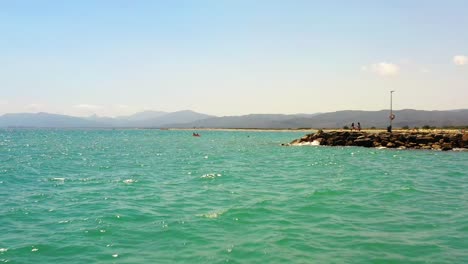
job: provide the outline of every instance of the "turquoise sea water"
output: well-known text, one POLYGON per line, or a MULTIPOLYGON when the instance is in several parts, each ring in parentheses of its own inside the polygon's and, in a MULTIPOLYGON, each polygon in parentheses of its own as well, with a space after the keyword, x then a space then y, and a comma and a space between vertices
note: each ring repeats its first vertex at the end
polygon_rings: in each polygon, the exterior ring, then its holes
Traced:
POLYGON ((0 130, 0 262, 21 263, 330 263, 468 263, 468 153, 401 150, 381 150, 352 147, 285 147, 279 146, 304 134, 288 132, 241 132, 201 131, 202 138, 191 137, 191 131, 125 130, 0 130))

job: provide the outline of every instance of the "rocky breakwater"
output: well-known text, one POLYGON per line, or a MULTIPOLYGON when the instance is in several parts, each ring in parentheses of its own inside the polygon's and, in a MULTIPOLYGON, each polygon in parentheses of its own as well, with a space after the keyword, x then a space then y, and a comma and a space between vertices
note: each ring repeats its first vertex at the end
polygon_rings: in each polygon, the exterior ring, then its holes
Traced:
POLYGON ((359 146, 364 147, 387 148, 410 149, 415 149, 442 150, 444 151, 456 149, 468 149, 468 134, 454 133, 445 133, 441 132, 436 133, 428 132, 395 132, 391 133, 385 132, 362 132, 336 131, 325 132, 320 129, 317 133, 309 134, 299 139, 297 139, 286 145, 315 145, 338 146, 359 146))

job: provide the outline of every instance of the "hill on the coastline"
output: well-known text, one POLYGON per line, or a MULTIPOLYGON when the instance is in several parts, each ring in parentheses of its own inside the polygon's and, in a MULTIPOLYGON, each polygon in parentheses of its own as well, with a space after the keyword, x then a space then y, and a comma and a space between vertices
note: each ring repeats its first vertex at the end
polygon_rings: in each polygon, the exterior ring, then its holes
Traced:
MULTIPOLYGON (((202 128, 341 128, 346 125, 350 126, 353 121, 355 123, 360 122, 363 127, 371 127, 384 128, 388 126, 389 118, 389 110, 373 111, 364 111, 346 110, 319 114, 310 116, 298 115, 255 115, 233 116, 219 117, 209 118, 185 124, 173 124, 168 126, 174 127, 185 128, 199 127, 202 128)), ((413 127, 421 127, 426 125, 439 127, 448 126, 464 126, 468 125, 468 109, 447 111, 435 111, 413 110, 408 109, 402 110, 394 111, 396 117, 393 123, 393 127, 402 127, 406 126, 413 127)))
MULTIPOLYGON (((246 128, 274 129, 299 128, 341 128, 352 123, 360 122, 363 128, 375 127, 384 129, 388 124, 388 110, 374 111, 358 111, 352 110, 315 114, 297 114, 293 115, 275 114, 254 114, 238 116, 229 116, 217 117, 188 110, 174 112, 147 111, 128 116, 123 116, 114 118, 93 116, 87 117, 77 117, 45 113, 29 113, 7 114, 0 116, 0 127, 46 127, 95 128, 99 127, 108 128, 120 127, 125 128, 246 128)), ((434 126, 438 127, 459 126, 468 126, 468 109, 444 111, 428 111, 407 109, 394 111, 396 117, 393 123, 394 128, 407 126, 411 127, 434 126)))
MULTIPOLYGON (((346 125, 349 126, 353 122, 355 123, 360 122, 363 127, 371 127, 384 128, 389 125, 389 110, 382 110, 380 111, 341 111, 323 114, 313 117, 308 120, 294 120, 300 124, 307 121, 313 128, 340 128, 346 125)), ((405 109, 403 110, 393 111, 396 116, 393 122, 393 127, 402 127, 406 126, 411 127, 421 127, 426 125, 440 127, 468 125, 468 110, 446 111, 429 111, 405 109)))

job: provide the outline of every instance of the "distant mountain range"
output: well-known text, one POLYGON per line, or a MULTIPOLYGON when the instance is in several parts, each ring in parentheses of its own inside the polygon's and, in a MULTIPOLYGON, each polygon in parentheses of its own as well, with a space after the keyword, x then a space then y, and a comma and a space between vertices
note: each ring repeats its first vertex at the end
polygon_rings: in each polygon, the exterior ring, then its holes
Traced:
POLYGON ((88 117, 77 117, 46 113, 23 113, 5 114, 0 117, 0 127, 31 127, 54 128, 141 128, 157 128, 164 127, 171 123, 188 123, 197 121, 202 119, 214 117, 214 116, 198 113, 188 110, 173 112, 147 111, 138 113, 128 116, 122 116, 114 118, 106 117, 100 117, 95 115, 88 117))
MULTIPOLYGON (((84 117, 77 117, 46 113, 25 113, 5 114, 0 117, 0 127, 30 127, 53 128, 258 128, 262 129, 273 128, 341 128, 352 123, 360 122, 363 128, 370 127, 385 128, 388 124, 389 110, 373 111, 359 111, 349 110, 325 113, 284 115, 280 114, 254 114, 238 116, 228 116, 218 117, 187 110, 175 112, 147 111, 127 116, 122 116, 113 118, 96 116, 84 117)), ((393 123, 394 128, 407 126, 412 127, 421 127, 426 125, 439 127, 450 126, 468 126, 468 109, 441 111, 430 111, 405 109, 394 111, 396 117, 393 123)))

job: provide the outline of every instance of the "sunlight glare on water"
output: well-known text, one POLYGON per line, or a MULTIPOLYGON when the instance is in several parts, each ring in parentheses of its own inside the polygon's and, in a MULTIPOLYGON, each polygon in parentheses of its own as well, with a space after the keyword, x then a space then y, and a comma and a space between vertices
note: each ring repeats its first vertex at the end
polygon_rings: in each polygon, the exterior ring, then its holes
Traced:
POLYGON ((468 153, 401 150, 382 150, 353 147, 322 147, 318 146, 286 147, 279 146, 301 136, 303 132, 200 131, 202 137, 191 137, 191 131, 125 130, 0 130, 0 262, 25 263, 217 263, 225 262, 244 263, 359 263, 367 262, 413 263, 468 263, 468 153))

